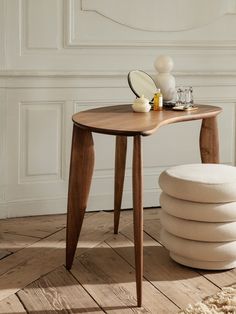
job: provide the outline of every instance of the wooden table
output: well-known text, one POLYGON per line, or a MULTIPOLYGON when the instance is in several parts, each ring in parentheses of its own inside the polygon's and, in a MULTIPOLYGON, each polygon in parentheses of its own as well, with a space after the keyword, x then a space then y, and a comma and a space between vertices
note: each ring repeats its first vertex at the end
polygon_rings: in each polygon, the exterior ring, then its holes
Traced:
POLYGON ((159 128, 164 125, 180 122, 202 119, 200 135, 200 147, 201 159, 203 163, 219 163, 219 148, 217 124, 216 116, 220 113, 222 109, 214 106, 198 105, 198 109, 194 111, 173 111, 169 110, 157 111, 152 111, 148 113, 136 113, 132 111, 131 105, 119 105, 117 106, 104 107, 85 111, 78 113, 73 116, 73 133, 71 157, 68 199, 67 229, 66 250, 66 266, 69 270, 72 265, 78 240, 82 225, 87 203, 93 171, 94 163, 94 147, 93 143, 92 132, 112 135, 116 135, 115 176, 114 217, 114 233, 118 233, 118 229, 125 171, 127 140, 128 135, 133 137, 133 161, 132 170, 133 192, 134 234, 136 278, 137 302, 140 307, 142 303, 143 254, 143 192, 142 153, 141 140, 142 136, 148 136, 152 134, 159 128))

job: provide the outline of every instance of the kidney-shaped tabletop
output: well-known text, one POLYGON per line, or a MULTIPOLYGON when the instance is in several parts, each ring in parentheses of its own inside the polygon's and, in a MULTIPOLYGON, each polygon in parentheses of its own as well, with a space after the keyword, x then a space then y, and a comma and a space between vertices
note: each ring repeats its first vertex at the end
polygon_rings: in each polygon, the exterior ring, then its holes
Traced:
POLYGON ((207 105, 196 105, 197 109, 189 111, 176 111, 172 110, 152 111, 145 113, 138 113, 133 111, 131 105, 116 105, 114 106, 102 107, 83 111, 73 115, 72 119, 75 125, 93 132, 105 134, 117 135, 132 136, 139 135, 146 136, 150 135, 163 125, 184 121, 188 121, 201 119, 205 119, 213 117, 220 113, 223 110, 219 107, 207 105))

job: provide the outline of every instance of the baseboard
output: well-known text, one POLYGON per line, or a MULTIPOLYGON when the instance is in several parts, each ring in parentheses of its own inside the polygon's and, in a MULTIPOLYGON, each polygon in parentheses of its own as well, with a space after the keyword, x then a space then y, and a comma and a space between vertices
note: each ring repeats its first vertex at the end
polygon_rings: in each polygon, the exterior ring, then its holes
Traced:
MULTIPOLYGON (((5 208, 5 217, 1 214, 0 215, 1 218, 26 217, 24 216, 50 215, 53 214, 61 214, 66 212, 66 207, 67 199, 64 197, 65 198, 47 199, 22 200, 10 201, 6 203, 5 208)), ((0 209, 1 211, 1 206, 0 209)))
POLYGON ((8 218, 7 217, 7 207, 5 203, 0 203, 0 219, 8 218))
MULTIPOLYGON (((12 201, 0 204, 0 219, 18 217, 33 216, 40 215, 61 214, 66 213, 67 203, 67 197, 61 197, 54 199, 45 199, 23 200, 12 201)), ((110 194, 106 195, 92 195, 89 199, 87 210, 88 211, 109 210, 113 210, 113 195, 110 194)), ((159 206, 159 200, 160 190, 152 189, 144 191, 144 207, 148 207, 159 206)), ((132 208, 132 195, 131 191, 126 191, 123 196, 122 207, 124 209, 132 208)))

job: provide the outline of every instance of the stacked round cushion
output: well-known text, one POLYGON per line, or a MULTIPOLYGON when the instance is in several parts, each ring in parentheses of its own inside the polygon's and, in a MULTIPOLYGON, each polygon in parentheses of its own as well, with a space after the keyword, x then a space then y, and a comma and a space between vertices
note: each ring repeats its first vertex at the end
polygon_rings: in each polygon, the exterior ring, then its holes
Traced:
POLYGON ((231 166, 219 164, 190 164, 188 165, 182 165, 170 168, 161 173, 159 180, 159 184, 163 192, 160 197, 161 213, 161 222, 162 226, 161 239, 163 244, 170 252, 171 258, 184 265, 196 268, 207 269, 228 269, 236 267, 236 168, 231 166))

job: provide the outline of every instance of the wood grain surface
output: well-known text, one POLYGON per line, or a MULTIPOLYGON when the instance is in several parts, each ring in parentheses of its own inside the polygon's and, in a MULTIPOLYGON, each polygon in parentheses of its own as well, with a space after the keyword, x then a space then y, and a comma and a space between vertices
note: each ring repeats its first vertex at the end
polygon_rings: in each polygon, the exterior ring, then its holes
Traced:
POLYGON ((202 120, 202 122, 200 134, 200 147, 201 159, 203 163, 219 163, 220 158, 219 155, 219 138, 218 133, 217 122, 216 117, 212 117, 210 118, 206 118, 202 120))
POLYGON ((80 112, 73 116, 73 122, 82 128, 88 129, 93 132, 106 134, 130 136, 139 135, 147 136, 152 134, 160 127, 164 125, 178 122, 209 118, 215 116, 220 113, 222 109, 218 107, 206 105, 197 105, 198 109, 193 111, 184 111, 178 112, 170 110, 155 111, 151 111, 147 113, 141 113, 133 112, 131 105, 116 105, 118 106, 103 107, 80 112))
POLYGON ((69 184, 68 195, 67 218, 66 248, 66 265, 67 269, 70 269, 72 264, 82 226, 90 188, 94 164, 94 149, 92 133, 82 129, 74 125, 73 130, 72 146, 70 168, 69 184))
MULTIPOLYGON (((52 224, 51 231, 47 216, 35 218, 35 228, 41 223, 41 230, 47 230, 48 235, 29 246, 27 242, 20 242, 26 247, 3 258, 0 262, 0 270, 3 275, 0 278, 0 314, 21 314, 30 313, 34 314, 73 313, 112 313, 116 314, 137 313, 170 314, 178 313, 178 308, 184 308, 190 303, 194 303, 208 295, 212 295, 222 287, 235 282, 236 274, 235 270, 217 271, 201 271, 179 265, 170 259, 168 252, 159 242, 160 226, 158 209, 144 209, 144 257, 143 308, 136 307, 135 261, 133 249, 133 226, 132 211, 121 211, 119 235, 113 235, 113 213, 101 213, 85 214, 84 227, 80 236, 78 255, 70 273, 64 266, 65 228, 59 230, 55 233, 56 224, 52 224)), ((29 237, 34 235, 33 221, 31 217, 14 219, 15 227, 10 219, 2 221, 6 230, 15 234, 19 223, 24 224, 26 233, 29 237)), ((64 214, 57 222, 59 229, 66 218, 64 214)), ((13 244, 9 243, 10 237, 7 242, 11 248, 17 239, 12 237, 13 244)))
POLYGON ((114 233, 116 234, 118 233, 121 205, 122 201, 123 189, 125 174, 126 159, 127 147, 127 137, 125 136, 117 136, 116 139, 115 163, 115 167, 114 198, 114 233))

